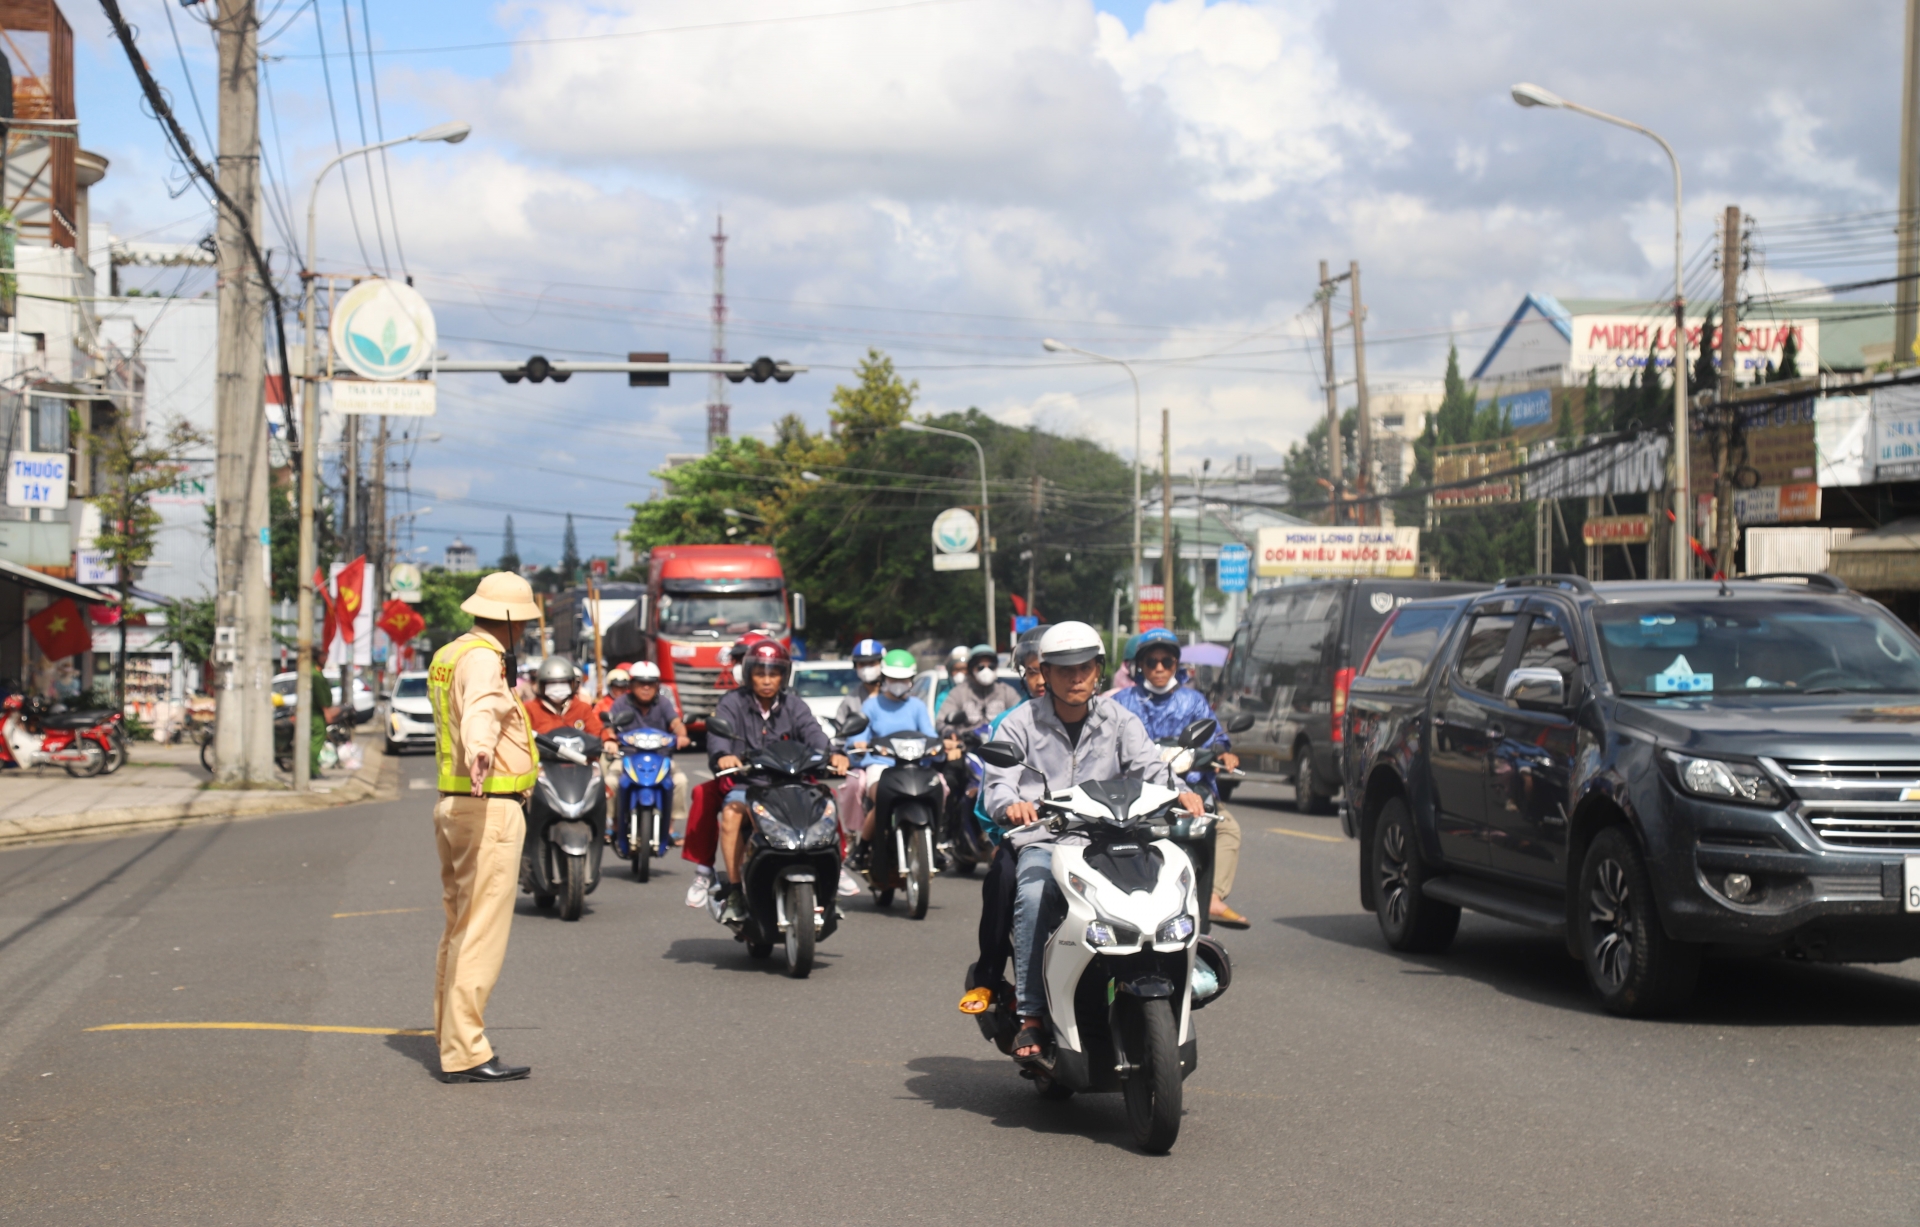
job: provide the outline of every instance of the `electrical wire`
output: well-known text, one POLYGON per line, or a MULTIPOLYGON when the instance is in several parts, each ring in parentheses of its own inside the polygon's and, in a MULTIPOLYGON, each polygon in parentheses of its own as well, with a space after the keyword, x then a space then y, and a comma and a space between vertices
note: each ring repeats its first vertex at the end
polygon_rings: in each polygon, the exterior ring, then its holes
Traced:
MULTIPOLYGON (((317 44, 321 47, 320 60, 325 91, 337 155, 344 154, 346 150, 340 133, 338 112, 332 87, 325 49, 324 20, 317 0, 312 6, 317 44)), ((369 268, 374 267, 366 248, 354 205, 350 178, 344 178, 346 204, 356 243, 361 255, 363 266, 369 268)), ((342 170, 344 177, 350 168, 343 165, 342 170)))
MULTIPOLYGON (((377 82, 377 72, 372 50, 372 38, 367 0, 361 0, 363 39, 368 66, 368 83, 374 115, 376 136, 379 141, 386 141, 377 82)), ((399 221, 393 199, 391 174, 387 149, 383 148, 378 151, 390 224, 394 240, 395 254, 404 276, 409 274, 401 242, 399 221)))
MULTIPOLYGON (((343 23, 347 44, 350 75, 361 146, 373 144, 369 139, 364 108, 361 96, 358 72, 358 63, 353 34, 350 0, 341 0, 343 23)), ((381 221, 378 198, 375 194, 374 177, 371 164, 362 158, 362 168, 366 178, 377 244, 381 257, 381 270, 391 275, 391 267, 388 262, 384 227, 381 221)), ((343 174, 352 168, 342 166, 343 174)))

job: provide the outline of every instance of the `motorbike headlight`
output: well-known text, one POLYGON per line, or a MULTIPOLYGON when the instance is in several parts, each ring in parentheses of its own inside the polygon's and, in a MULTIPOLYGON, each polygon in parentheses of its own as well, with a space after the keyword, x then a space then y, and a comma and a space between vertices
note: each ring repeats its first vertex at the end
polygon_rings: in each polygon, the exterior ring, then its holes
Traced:
POLYGON ((755 802, 751 806, 751 815, 757 829, 770 845, 781 850, 794 850, 800 846, 800 837, 792 828, 776 816, 763 803, 755 802))
POLYGON ((901 762, 915 762, 927 754, 927 739, 915 737, 895 737, 890 742, 895 755, 901 762))
POLYGON ((1754 804, 1777 805, 1783 802, 1782 794, 1760 767, 1753 764, 1693 757, 1669 753, 1682 789, 1692 795, 1754 804))
POLYGON ((1170 918, 1162 924, 1156 932, 1155 938, 1156 942, 1167 942, 1184 941, 1191 937, 1196 929, 1191 917, 1183 912, 1170 918))
POLYGON ((831 798, 822 796, 816 808, 814 821, 807 830, 804 841, 806 848, 823 847, 837 842, 839 832, 836 808, 831 798))
POLYGON ((1095 921, 1088 924, 1084 934, 1085 944, 1091 948, 1103 948, 1118 944, 1116 935, 1112 927, 1103 922, 1095 921))

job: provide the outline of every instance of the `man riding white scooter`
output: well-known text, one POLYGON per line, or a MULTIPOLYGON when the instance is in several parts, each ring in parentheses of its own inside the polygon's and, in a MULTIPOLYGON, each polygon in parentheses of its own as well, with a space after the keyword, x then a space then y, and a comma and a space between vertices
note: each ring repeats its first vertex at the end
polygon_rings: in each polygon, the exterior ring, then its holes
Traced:
MULTIPOLYGON (((1098 631, 1083 622, 1064 622, 1049 627, 1038 644, 1046 696, 1017 708, 1001 723, 995 739, 1015 745, 1024 761, 1019 767, 987 767, 984 786, 987 812, 1002 825, 1021 827, 1007 837, 1018 850, 1013 928, 1016 1008, 1022 1024, 1012 1049, 1016 1061, 1029 1062, 1041 1059, 1046 1039, 1047 1014, 1042 969, 1043 944, 1048 938, 1040 923, 1050 898, 1059 903, 1059 889, 1052 877, 1052 849, 1056 844, 1085 842, 1084 835, 1057 835, 1039 818, 1035 800, 1083 782, 1127 777, 1178 787, 1138 717, 1118 704, 1097 696, 1106 651, 1098 631)), ((1183 791, 1179 803, 1195 817, 1204 812, 1201 796, 1183 791)))

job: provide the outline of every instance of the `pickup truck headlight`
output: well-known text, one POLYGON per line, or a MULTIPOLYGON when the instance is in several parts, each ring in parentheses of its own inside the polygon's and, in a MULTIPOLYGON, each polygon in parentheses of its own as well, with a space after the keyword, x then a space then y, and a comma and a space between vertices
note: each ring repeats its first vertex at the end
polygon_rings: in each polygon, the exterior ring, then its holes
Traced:
POLYGON ((1761 768, 1754 764, 1687 756, 1670 752, 1681 788, 1690 794, 1707 798, 1773 806, 1783 804, 1783 795, 1761 768))

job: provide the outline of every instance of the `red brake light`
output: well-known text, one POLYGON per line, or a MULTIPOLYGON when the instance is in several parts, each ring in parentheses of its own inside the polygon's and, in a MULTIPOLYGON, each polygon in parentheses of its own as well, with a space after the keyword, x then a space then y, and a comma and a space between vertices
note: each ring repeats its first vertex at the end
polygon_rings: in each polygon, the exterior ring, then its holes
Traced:
POLYGON ((1347 710, 1349 689, 1356 671, 1350 667, 1338 670, 1335 675, 1332 702, 1332 740, 1336 745, 1344 741, 1344 718, 1347 710))

